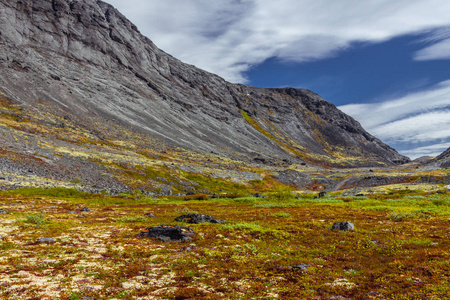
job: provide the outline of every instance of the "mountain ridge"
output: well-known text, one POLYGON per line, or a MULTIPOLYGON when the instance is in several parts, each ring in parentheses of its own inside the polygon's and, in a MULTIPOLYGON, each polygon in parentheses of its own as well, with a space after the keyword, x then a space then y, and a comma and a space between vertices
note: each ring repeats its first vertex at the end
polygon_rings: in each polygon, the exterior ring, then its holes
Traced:
POLYGON ((291 88, 269 89, 229 83, 218 76, 183 63, 158 48, 127 19, 112 6, 102 1, 89 0, 79 1, 46 0, 42 1, 18 0, 14 1, 0 0, 2 11, 0 18, 0 65, 5 75, 0 80, 2 97, 16 104, 28 112, 28 119, 38 120, 39 126, 76 126, 86 131, 92 143, 123 139, 132 144, 137 140, 124 135, 121 128, 126 128, 148 141, 140 145, 161 151, 173 147, 248 163, 261 163, 269 165, 309 164, 326 167, 386 166, 404 163, 410 160, 365 131, 357 121, 341 112, 332 104, 311 91, 291 88))

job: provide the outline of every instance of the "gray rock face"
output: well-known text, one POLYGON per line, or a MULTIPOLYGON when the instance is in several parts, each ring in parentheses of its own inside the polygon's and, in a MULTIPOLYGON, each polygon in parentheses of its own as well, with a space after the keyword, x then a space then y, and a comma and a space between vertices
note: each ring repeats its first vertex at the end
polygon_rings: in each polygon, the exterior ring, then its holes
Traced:
POLYGON ((298 163, 306 161, 313 164, 336 166, 390 165, 403 163, 409 160, 366 132, 359 123, 313 92, 301 88, 265 89, 229 83, 217 76, 181 62, 160 50, 117 10, 105 2, 93 0, 76 1, 72 0, 0 0, 0 92, 13 101, 30 108, 42 103, 58 116, 70 116, 99 136, 110 134, 108 126, 129 126, 163 143, 203 153, 216 153, 224 157, 247 161, 259 157, 259 163, 268 164, 283 160, 298 163))
POLYGON ((449 168, 450 166, 450 148, 449 148, 446 150, 441 154, 431 161, 438 164, 439 166, 445 168, 449 168))

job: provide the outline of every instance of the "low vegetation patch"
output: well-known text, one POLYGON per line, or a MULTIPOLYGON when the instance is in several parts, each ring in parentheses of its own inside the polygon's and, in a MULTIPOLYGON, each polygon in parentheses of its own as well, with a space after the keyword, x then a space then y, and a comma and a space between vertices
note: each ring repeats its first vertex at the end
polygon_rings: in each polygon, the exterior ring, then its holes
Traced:
POLYGON ((24 218, 26 219, 21 220, 22 222, 35 224, 37 225, 41 225, 46 224, 50 222, 46 217, 44 214, 40 213, 34 213, 36 214, 28 215, 24 218))
POLYGON ((371 195, 346 202, 344 198, 326 197, 317 199, 307 196, 258 198, 254 197, 220 198, 186 201, 182 198, 114 197, 83 194, 79 198, 70 196, 71 192, 58 191, 58 196, 51 196, 48 192, 24 190, 24 194, 9 192, 0 195, 0 208, 8 211, 0 217, 0 299, 32 299, 300 299, 447 299, 450 294, 450 260, 448 232, 448 220, 450 212, 447 195, 421 195, 417 197, 402 193, 391 198, 371 195), (193 230, 192 240, 184 242, 164 242, 140 233, 158 225, 185 226, 193 230), (195 224, 174 222, 175 217, 192 213, 206 214, 226 222, 222 224, 205 223, 195 224), (346 221, 354 223, 354 231, 331 230, 333 223, 346 221))

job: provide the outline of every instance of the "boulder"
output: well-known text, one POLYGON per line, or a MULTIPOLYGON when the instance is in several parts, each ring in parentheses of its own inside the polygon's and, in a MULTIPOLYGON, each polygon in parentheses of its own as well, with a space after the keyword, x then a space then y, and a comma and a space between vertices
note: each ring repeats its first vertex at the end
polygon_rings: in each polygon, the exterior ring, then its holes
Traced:
POLYGON ((152 237, 157 238, 162 241, 171 242, 191 241, 194 232, 192 228, 182 226, 164 225, 159 225, 154 227, 150 227, 146 229, 137 236, 140 237, 146 237, 150 238, 152 237))
POLYGON ((0 209, 0 214, 7 214, 7 211, 2 209, 0 209))
POLYGON ((347 231, 354 230, 354 224, 350 222, 338 222, 333 224, 331 229, 334 230, 340 230, 347 231))
POLYGON ((54 238, 38 238, 40 239, 36 240, 36 243, 55 243, 56 241, 56 239, 54 238))
POLYGON ((319 192, 318 197, 320 198, 325 197, 329 197, 332 196, 328 193, 324 191, 320 191, 322 192, 319 192))
POLYGON ((309 271, 308 270, 307 265, 303 264, 299 264, 291 266, 293 270, 309 271))
POLYGON ((209 215, 201 214, 186 214, 175 218, 175 221, 179 222, 183 222, 192 224, 207 223, 224 223, 224 221, 222 220, 218 220, 213 217, 209 215))
POLYGON ((91 209, 87 208, 89 207, 85 207, 81 209, 81 212, 91 212, 91 209))

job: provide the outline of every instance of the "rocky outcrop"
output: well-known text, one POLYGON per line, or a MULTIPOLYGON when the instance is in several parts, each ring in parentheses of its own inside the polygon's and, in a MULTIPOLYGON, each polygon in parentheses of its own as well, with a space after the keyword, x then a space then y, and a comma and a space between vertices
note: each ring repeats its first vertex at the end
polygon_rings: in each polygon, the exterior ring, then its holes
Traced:
POLYGON ((433 163, 438 163, 439 166, 445 168, 449 168, 450 166, 450 148, 447 149, 433 160, 433 163))
POLYGON ((112 128, 130 128, 154 140, 153 145, 168 145, 202 153, 213 153, 223 157, 250 162, 257 158, 266 165, 286 161, 293 163, 307 162, 316 165, 345 167, 401 164, 409 160, 365 131, 358 122, 341 112, 332 104, 309 90, 288 88, 280 89, 266 89, 228 83, 220 77, 183 63, 159 49, 119 12, 106 2, 92 0, 41 0, 0 0, 0 87, 1 95, 31 111, 37 104, 41 105, 40 112, 45 119, 45 109, 58 116, 70 118, 100 141, 116 134, 112 128))

